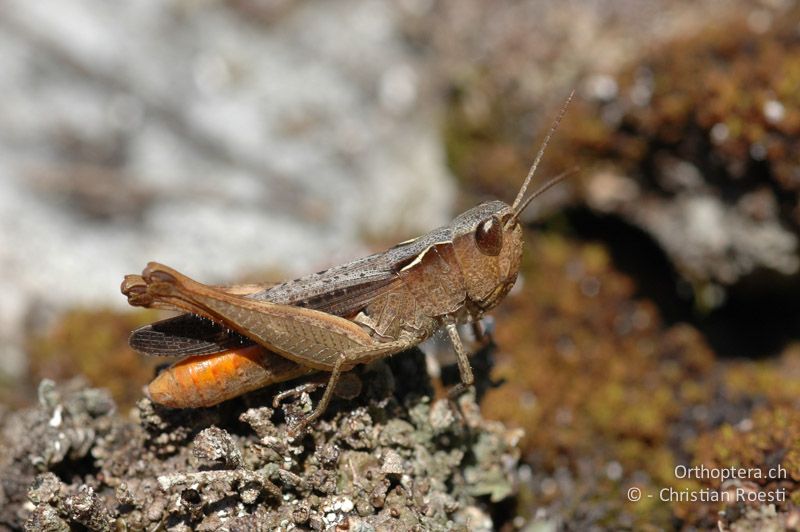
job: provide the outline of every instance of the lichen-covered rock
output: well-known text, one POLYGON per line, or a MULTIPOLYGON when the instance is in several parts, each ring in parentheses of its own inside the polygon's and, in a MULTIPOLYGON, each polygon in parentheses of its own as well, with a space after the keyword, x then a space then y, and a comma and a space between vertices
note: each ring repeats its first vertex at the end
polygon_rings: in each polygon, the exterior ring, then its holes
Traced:
POLYGON ((364 392, 357 400, 335 400, 327 414, 300 437, 289 437, 285 420, 309 405, 307 394, 277 411, 267 407, 269 392, 258 392, 213 408, 198 410, 167 410, 144 399, 139 402, 133 421, 118 417, 106 393, 73 383, 62 388, 44 381, 39 406, 3 418, 0 477, 6 499, 0 519, 11 526, 35 530, 65 530, 79 525, 92 530, 130 529, 209 530, 345 529, 360 530, 492 530, 492 508, 515 493, 520 432, 481 418, 473 395, 462 396, 457 405, 446 399, 432 400, 420 351, 410 351, 393 359, 394 373, 382 361, 362 369, 364 392))
MULTIPOLYGON (((115 405, 106 391, 83 388, 80 382, 74 381, 59 389, 52 381, 44 380, 39 388, 39 404, 37 408, 20 411, 5 416, 0 427, 0 483, 3 495, 0 507, 0 522, 16 523, 20 518, 19 512, 27 501, 28 491, 38 474, 50 471, 58 474, 60 478, 96 487, 96 480, 85 480, 84 475, 92 471, 96 451, 124 440, 125 422, 115 416, 115 405)), ((41 480, 40 497, 43 503, 49 504, 48 498, 57 498, 65 504, 71 495, 55 489, 52 476, 41 480)), ((73 499, 71 504, 78 509, 84 504, 78 499, 73 499)), ((51 522, 46 512, 41 518, 51 522)))

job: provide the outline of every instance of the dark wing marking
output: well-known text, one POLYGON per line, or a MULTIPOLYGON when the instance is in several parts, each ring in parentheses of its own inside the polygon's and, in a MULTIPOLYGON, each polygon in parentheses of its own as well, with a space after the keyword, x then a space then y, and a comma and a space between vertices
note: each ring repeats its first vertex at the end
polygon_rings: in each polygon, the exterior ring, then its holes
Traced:
POLYGON ((211 354, 244 345, 251 345, 252 341, 208 319, 191 314, 185 314, 159 321, 139 328, 133 331, 129 339, 129 345, 135 350, 144 354, 156 356, 201 355, 211 354))
POLYGON ((345 285, 333 290, 310 296, 300 300, 291 302, 292 306, 300 306, 322 311, 331 314, 344 317, 353 316, 366 306, 376 297, 384 292, 389 286, 398 280, 395 274, 386 274, 361 283, 345 285))
POLYGON ((301 305, 342 316, 348 316, 359 310, 368 304, 369 300, 391 289, 393 283, 398 281, 398 264, 408 264, 433 244, 451 240, 451 231, 449 227, 443 227, 417 238, 395 246, 384 252, 376 254, 278 285, 270 289, 248 296, 258 299, 289 305, 301 305))

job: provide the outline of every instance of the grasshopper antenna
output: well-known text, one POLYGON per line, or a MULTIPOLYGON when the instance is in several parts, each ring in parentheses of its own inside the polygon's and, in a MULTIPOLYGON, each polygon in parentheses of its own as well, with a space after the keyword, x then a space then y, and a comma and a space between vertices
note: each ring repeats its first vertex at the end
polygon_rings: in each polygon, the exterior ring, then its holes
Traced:
POLYGON ((524 210, 531 202, 531 201, 545 192, 553 186, 564 180, 579 171, 580 167, 577 166, 565 171, 548 181, 529 196, 522 204, 509 220, 507 224, 516 221, 524 210))
POLYGON ((512 211, 514 211, 514 220, 518 217, 530 201, 532 199, 540 194, 545 190, 567 176, 571 172, 566 172, 555 178, 543 186, 528 199, 521 208, 518 208, 523 199, 529 185, 543 156, 546 149, 551 138, 557 129, 567 109, 575 94, 575 90, 573 89, 561 109, 556 119, 548 132, 524 181, 512 205, 512 211))

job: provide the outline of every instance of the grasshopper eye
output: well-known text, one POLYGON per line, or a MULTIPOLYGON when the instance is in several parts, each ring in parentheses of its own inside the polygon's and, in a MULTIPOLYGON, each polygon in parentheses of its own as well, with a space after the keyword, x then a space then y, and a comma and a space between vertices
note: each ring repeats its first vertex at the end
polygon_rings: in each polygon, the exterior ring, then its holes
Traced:
POLYGON ((479 250, 485 255, 496 256, 500 253, 503 243, 503 228, 502 224, 498 218, 494 216, 478 224, 475 234, 475 239, 479 250))

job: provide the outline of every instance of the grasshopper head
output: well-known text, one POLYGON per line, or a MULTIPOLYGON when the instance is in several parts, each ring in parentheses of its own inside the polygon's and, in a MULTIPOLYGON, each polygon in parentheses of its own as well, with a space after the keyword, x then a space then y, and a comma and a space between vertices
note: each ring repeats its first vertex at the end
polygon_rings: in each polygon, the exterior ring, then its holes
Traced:
POLYGON ((464 280, 473 320, 478 318, 502 300, 515 283, 518 273, 522 256, 523 240, 522 228, 511 207, 500 201, 491 201, 479 205, 458 216, 452 224, 454 250, 458 258, 464 280))

